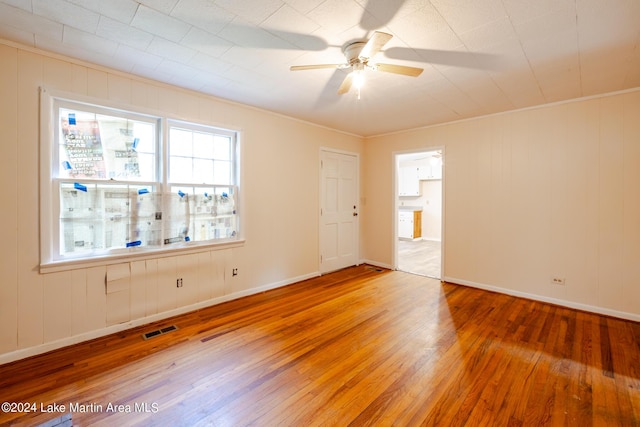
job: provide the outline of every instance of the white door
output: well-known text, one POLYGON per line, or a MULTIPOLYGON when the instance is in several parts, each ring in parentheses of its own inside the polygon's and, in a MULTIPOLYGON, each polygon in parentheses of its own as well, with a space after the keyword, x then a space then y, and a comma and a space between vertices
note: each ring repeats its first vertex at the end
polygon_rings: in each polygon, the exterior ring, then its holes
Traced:
POLYGON ((355 155, 322 150, 321 154, 320 213, 320 272, 325 273, 358 264, 358 223, 358 157, 355 155))

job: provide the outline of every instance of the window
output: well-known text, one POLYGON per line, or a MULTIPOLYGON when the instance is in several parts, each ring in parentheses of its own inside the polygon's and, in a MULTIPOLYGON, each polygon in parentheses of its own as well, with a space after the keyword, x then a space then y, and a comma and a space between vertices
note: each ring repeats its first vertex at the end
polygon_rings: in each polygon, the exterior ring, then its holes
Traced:
MULTIPOLYGON (((180 216, 184 210, 189 221, 185 223, 186 229, 174 229, 168 239, 176 242, 183 238, 189 240, 204 241, 236 237, 237 232, 236 193, 235 178, 235 133, 218 129, 214 132, 212 128, 176 121, 169 121, 169 182, 172 194, 179 196, 173 200, 179 203, 171 210, 180 216)), ((174 226, 181 226, 179 222, 173 221, 174 226)))
POLYGON ((239 231, 237 134, 233 131, 113 108, 48 95, 43 91, 44 126, 42 159, 51 158, 51 164, 43 165, 42 180, 42 264, 115 255, 141 253, 237 240, 239 231))

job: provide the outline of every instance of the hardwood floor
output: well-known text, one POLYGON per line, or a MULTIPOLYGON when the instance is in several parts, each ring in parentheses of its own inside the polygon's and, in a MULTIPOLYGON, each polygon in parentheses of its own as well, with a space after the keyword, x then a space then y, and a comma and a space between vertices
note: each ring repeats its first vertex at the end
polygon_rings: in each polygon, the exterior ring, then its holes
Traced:
POLYGON ((36 425, 61 415, 52 404, 64 405, 62 412, 71 412, 74 425, 295 426, 391 425, 608 426, 640 426, 640 324, 450 284, 416 275, 359 266, 157 323, 0 367, 0 402, 37 404, 33 413, 0 413, 0 424, 36 425), (180 329, 145 341, 141 333, 172 324, 180 329))

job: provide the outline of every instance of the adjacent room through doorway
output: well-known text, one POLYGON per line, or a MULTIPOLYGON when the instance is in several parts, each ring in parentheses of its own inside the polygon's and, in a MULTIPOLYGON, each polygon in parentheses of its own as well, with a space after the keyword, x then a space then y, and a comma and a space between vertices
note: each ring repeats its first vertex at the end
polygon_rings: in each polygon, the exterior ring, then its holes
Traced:
POLYGON ((396 185, 396 205, 395 226, 396 234, 395 243, 396 269, 403 271, 439 279, 442 277, 442 207, 443 149, 433 149, 428 151, 398 154, 395 155, 396 185))

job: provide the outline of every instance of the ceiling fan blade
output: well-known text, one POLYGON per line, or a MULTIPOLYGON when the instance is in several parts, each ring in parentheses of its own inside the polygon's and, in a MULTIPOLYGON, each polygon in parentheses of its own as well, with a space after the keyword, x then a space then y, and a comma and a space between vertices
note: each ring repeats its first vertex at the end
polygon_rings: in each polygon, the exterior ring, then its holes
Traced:
POLYGON ((337 93, 341 95, 347 93, 350 89, 352 85, 353 79, 353 72, 350 72, 345 78, 339 88, 337 93))
POLYGON ((419 76, 423 72, 422 68, 411 67, 407 66, 390 64, 381 63, 377 63, 375 66, 378 71, 380 71, 398 74, 415 77, 419 76))
POLYGON ((471 52, 440 50, 413 48, 393 47, 385 50, 384 55, 389 58, 395 59, 412 60, 416 60, 416 52, 423 61, 436 64, 480 69, 485 70, 495 70, 500 68, 501 59, 499 55, 471 52))
POLYGON ((291 66, 290 69, 291 71, 308 70, 317 69, 338 68, 342 68, 346 65, 344 64, 317 64, 313 65, 301 65, 291 66))
POLYGON ((371 37, 362 49, 359 55, 359 58, 371 58, 377 54, 382 48, 393 36, 387 33, 375 31, 371 37))

